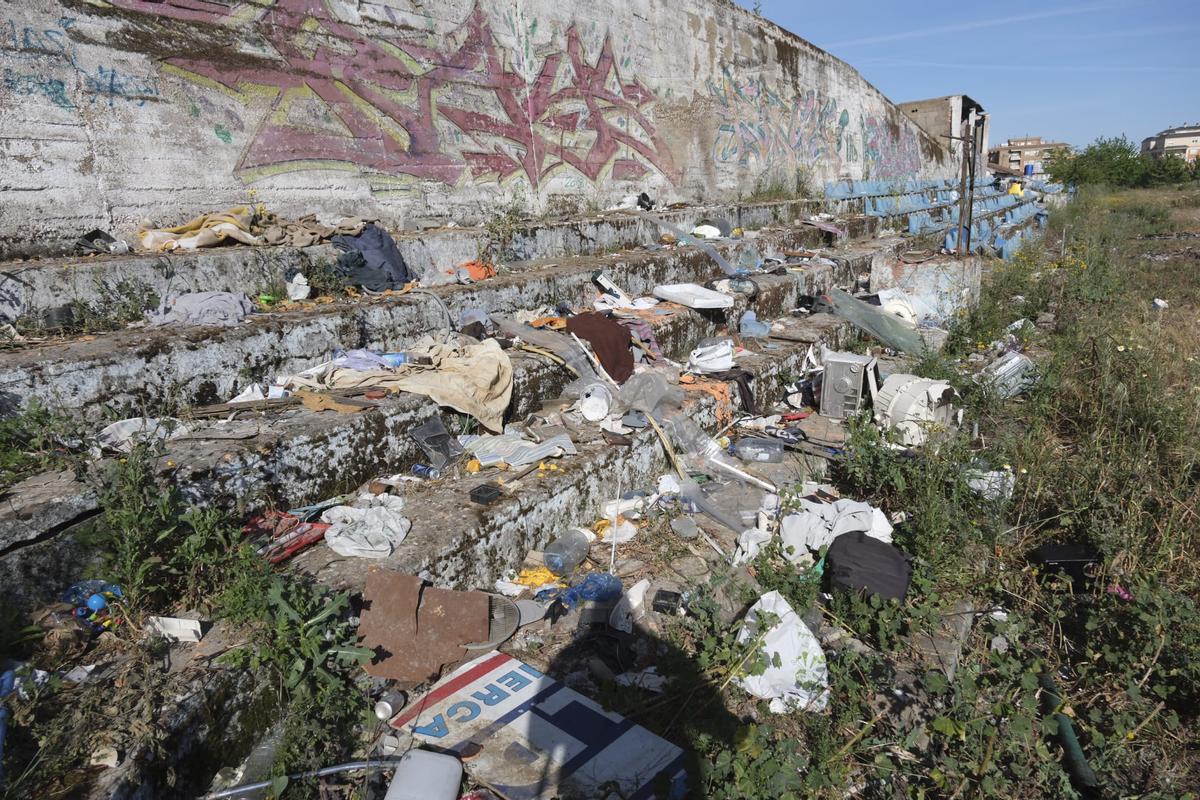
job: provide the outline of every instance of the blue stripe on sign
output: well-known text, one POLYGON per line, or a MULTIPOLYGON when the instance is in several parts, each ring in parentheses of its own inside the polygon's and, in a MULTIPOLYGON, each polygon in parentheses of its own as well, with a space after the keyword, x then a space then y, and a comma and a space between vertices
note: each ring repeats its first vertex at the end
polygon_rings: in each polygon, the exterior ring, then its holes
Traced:
MULTIPOLYGON (((686 784, 687 778, 684 766, 684 755, 681 751, 662 771, 671 777, 671 797, 686 797, 686 784)), ((653 796, 653 779, 629 796, 628 800, 648 800, 653 796)), ((658 798, 658 800, 668 800, 668 798, 658 798)))

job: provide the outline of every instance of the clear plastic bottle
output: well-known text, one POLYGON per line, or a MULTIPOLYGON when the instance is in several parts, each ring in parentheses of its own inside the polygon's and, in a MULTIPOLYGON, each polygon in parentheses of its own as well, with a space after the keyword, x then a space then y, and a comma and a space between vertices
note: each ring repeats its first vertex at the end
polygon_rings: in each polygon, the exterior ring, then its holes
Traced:
POLYGON ((784 443, 777 439, 757 437, 744 437, 734 444, 734 454, 744 462, 755 462, 778 463, 782 461, 784 456, 784 443))
POLYGON ((572 529, 559 536, 544 549, 544 562, 547 568, 556 575, 563 577, 571 575, 587 555, 590 545, 588 538, 580 531, 572 529))

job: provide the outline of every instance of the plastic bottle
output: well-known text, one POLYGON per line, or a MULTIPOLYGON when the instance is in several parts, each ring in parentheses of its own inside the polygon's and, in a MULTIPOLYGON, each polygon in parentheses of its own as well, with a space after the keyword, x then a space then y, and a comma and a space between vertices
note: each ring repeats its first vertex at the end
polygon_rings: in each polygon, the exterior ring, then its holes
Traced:
POLYGON ((743 461, 752 462, 778 463, 782 461, 784 456, 784 442, 774 439, 755 437, 744 437, 736 442, 733 448, 736 456, 743 461))
POLYGON ((76 582, 63 594, 62 601, 71 605, 79 607, 88 606, 89 598, 95 595, 99 595, 107 601, 123 599, 123 592, 118 585, 95 579, 76 582))
POLYGON ((570 530, 553 540, 544 550, 544 562, 547 568, 556 575, 564 577, 571 575, 587 555, 590 545, 588 538, 579 530, 570 530))

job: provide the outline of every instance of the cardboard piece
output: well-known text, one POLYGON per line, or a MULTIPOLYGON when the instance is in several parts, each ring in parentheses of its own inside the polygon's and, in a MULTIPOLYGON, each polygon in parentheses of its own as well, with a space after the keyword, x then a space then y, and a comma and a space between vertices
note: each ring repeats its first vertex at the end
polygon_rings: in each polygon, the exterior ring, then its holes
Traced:
POLYGON ((152 616, 147 619, 146 627, 149 631, 172 641, 185 642, 199 642, 203 634, 201 621, 196 620, 156 616, 152 616))
POLYGON ((424 744, 442 751, 470 757, 463 764, 474 779, 488 786, 508 800, 547 800, 551 798, 619 796, 641 800, 665 800, 669 796, 685 796, 685 775, 683 750, 589 699, 513 657, 493 651, 458 668, 390 721, 403 746, 424 744), (657 793, 655 789, 666 784, 674 791, 657 793), (663 773, 666 781, 655 781, 663 773))
POLYGON ((376 658, 363 667, 369 675, 405 682, 421 683, 438 678, 445 666, 458 663, 472 654, 461 645, 487 641, 489 633, 489 598, 483 592, 462 592, 428 587, 421 578, 372 566, 368 571, 359 630, 363 645, 376 651, 376 658))

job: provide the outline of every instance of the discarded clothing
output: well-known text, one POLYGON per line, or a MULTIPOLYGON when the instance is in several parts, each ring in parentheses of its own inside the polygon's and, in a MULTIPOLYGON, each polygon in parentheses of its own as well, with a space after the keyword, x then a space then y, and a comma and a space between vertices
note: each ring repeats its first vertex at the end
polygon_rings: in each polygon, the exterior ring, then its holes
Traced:
POLYGON ((505 463, 515 468, 538 462, 547 458, 558 457, 564 454, 576 454, 577 450, 569 437, 565 434, 552 437, 540 443, 533 442, 511 434, 488 436, 462 436, 458 441, 485 467, 505 463))
POLYGON ((862 532, 882 542, 891 542, 893 528, 882 511, 866 503, 844 499, 831 503, 821 503, 800 499, 801 512, 785 516, 781 523, 781 539, 784 546, 785 557, 794 562, 804 559, 809 550, 817 550, 830 544, 836 537, 849 532, 862 532))
POLYGON ((464 337, 455 343, 440 343, 427 336, 405 351, 410 355, 430 358, 431 365, 406 364, 393 369, 357 371, 337 366, 331 361, 280 381, 287 389, 335 390, 374 388, 425 395, 438 403, 475 417, 489 431, 502 431, 505 412, 510 402, 513 386, 512 366, 508 356, 493 338, 478 343, 464 337))
POLYGON ((630 349, 631 339, 629 331, 616 322, 598 313, 590 312, 571 317, 567 321, 566 330, 589 343, 604 369, 613 380, 620 384, 627 380, 633 371, 634 360, 630 349))
POLYGON ((263 240, 251 232, 255 217, 254 209, 249 206, 238 206, 224 211, 201 215, 182 225, 170 228, 140 230, 137 235, 142 248, 155 251, 192 250, 221 244, 230 239, 249 245, 262 245, 263 240))
POLYGON ((647 322, 641 319, 621 318, 617 321, 624 327, 629 330, 632 338, 643 346, 653 363, 659 363, 666 360, 655 335, 652 326, 647 322))
POLYGON ((786 713, 797 710, 823 711, 828 701, 828 676, 825 656, 817 639, 778 591, 763 594, 747 613, 737 637, 738 644, 747 644, 762 635, 761 649, 767 665, 762 674, 742 677, 738 682, 751 696, 769 700, 769 708, 774 713, 786 713), (759 617, 767 613, 777 620, 765 633, 759 630, 759 617))
POLYGON ((404 506, 404 498, 387 494, 375 495, 364 493, 350 505, 332 507, 322 513, 321 520, 331 525, 325 533, 325 541, 338 555, 371 558, 383 558, 391 555, 395 547, 405 539, 411 527, 411 522, 401 513, 404 506))
POLYGON ((338 257, 339 270, 346 269, 351 282, 370 291, 381 291, 401 288, 412 280, 409 269, 390 234, 382 228, 372 223, 367 223, 358 235, 353 236, 344 234, 332 237, 332 242, 335 248, 343 254, 338 257), (361 260, 350 255, 353 253, 361 254, 361 260))
POLYGON ((361 218, 346 218, 334 225, 322 224, 313 213, 295 220, 283 220, 270 213, 262 220, 264 227, 262 238, 267 245, 283 245, 295 247, 306 247, 314 245, 337 235, 357 236, 361 233, 367 222, 361 218))
POLYGON ((154 439, 166 441, 180 438, 189 435, 189 429, 177 420, 170 418, 157 419, 153 418, 132 418, 112 423, 102 429, 96 436, 97 442, 103 447, 122 453, 130 453, 138 442, 154 439))
POLYGON ((217 292, 196 292, 168 297, 156 311, 147 312, 148 325, 152 327, 174 324, 205 326, 230 327, 241 323, 255 308, 245 293, 217 292))

